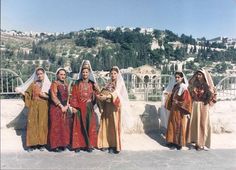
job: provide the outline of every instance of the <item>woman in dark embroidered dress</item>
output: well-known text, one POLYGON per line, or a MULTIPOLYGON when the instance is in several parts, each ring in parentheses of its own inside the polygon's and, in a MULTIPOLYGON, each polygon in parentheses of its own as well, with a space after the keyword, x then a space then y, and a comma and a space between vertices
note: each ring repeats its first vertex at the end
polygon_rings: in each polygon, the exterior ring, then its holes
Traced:
POLYGON ((68 85, 66 81, 66 72, 63 68, 59 68, 56 73, 57 77, 57 81, 56 79, 52 84, 50 89, 51 95, 50 109, 49 116, 50 114, 49 129, 49 142, 51 149, 57 152, 63 151, 70 143, 70 128, 69 124, 68 107, 69 107, 68 100, 68 85))

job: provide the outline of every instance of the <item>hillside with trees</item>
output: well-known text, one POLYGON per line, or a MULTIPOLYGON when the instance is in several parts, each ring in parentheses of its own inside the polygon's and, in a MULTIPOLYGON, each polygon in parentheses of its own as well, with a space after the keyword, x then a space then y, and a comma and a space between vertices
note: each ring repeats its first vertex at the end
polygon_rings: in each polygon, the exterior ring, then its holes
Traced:
POLYGON ((59 67, 70 66, 73 72, 78 72, 79 67, 82 60, 86 59, 90 60, 94 70, 109 70, 114 64, 121 68, 136 67, 146 64, 162 69, 163 73, 167 73, 173 71, 163 69, 165 65, 172 61, 182 61, 186 63, 186 69, 190 70, 194 70, 200 67, 212 67, 214 64, 213 72, 224 73, 226 69, 232 69, 233 65, 236 64, 236 49, 231 47, 227 49, 225 43, 211 43, 203 37, 199 39, 195 39, 190 35, 178 35, 169 30, 162 30, 144 31, 140 28, 131 29, 119 27, 113 30, 96 30, 92 28, 87 29, 76 32, 72 32, 65 34, 53 35, 41 34, 37 36, 28 38, 16 36, 7 36, 2 33, 1 48, 2 68, 9 68, 22 75, 29 75, 36 66, 43 66, 48 70, 53 72, 59 67), (187 59, 192 58, 192 60, 187 59))

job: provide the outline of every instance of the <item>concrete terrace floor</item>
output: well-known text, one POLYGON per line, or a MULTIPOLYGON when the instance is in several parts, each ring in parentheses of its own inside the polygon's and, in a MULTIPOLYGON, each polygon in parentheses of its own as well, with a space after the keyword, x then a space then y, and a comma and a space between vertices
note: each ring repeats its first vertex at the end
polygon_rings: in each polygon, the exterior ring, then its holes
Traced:
POLYGON ((134 170, 145 169, 149 170, 164 169, 171 169, 180 170, 185 169, 208 170, 215 169, 213 170, 223 169, 227 170, 232 170, 236 169, 236 149, 229 149, 231 150, 223 149, 217 149, 215 150, 198 152, 194 150, 182 151, 166 151, 162 150, 156 151, 124 151, 117 155, 105 153, 97 150, 92 153, 81 152, 78 154, 73 153, 75 152, 66 151, 62 153, 55 153, 44 151, 42 152, 38 151, 34 151, 29 153, 25 152, 13 153, 3 153, 1 156, 1 169, 40 169, 44 170, 55 169, 59 169, 63 170, 70 169, 84 169, 88 170, 92 169, 101 170, 120 169, 124 170, 134 170))
MULTIPOLYGON (((124 134, 122 140, 123 149, 120 154, 110 154, 97 150, 92 153, 83 152, 77 153, 67 150, 63 152, 59 153, 50 152, 46 150, 42 152, 38 150, 34 150, 33 152, 26 152, 23 147, 24 138, 25 134, 25 130, 14 130, 14 128, 7 128, 6 125, 18 116, 22 109, 24 104, 21 100, 10 99, 8 100, 1 100, 1 169, 136 169, 202 169, 236 169, 236 139, 235 130, 236 108, 235 101, 222 102, 212 109, 215 114, 212 117, 213 123, 221 129, 223 128, 227 133, 212 134, 212 149, 208 151, 202 151, 198 152, 193 149, 189 150, 186 148, 180 151, 174 150, 169 150, 165 145, 164 135, 161 130, 150 133, 128 134, 124 134)), ((145 102, 131 102, 132 107, 134 108, 138 115, 143 113, 142 107, 143 109, 147 103, 145 102)), ((154 105, 158 108, 161 104, 153 102, 147 104, 154 105)))

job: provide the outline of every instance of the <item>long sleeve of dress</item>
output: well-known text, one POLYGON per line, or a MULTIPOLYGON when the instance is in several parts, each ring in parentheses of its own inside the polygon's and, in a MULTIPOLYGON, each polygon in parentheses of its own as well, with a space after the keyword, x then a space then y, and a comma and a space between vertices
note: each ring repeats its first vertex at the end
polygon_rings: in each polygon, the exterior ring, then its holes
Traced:
POLYGON ((166 109, 170 111, 172 106, 172 96, 173 98, 172 93, 168 93, 166 97, 165 106, 166 109))
POLYGON ((79 107, 79 103, 78 99, 79 91, 77 87, 77 84, 73 85, 72 89, 72 93, 70 99, 70 106, 75 108, 78 109, 79 107))
POLYGON ((188 90, 185 90, 181 97, 182 97, 182 101, 180 101, 178 102, 178 106, 179 106, 181 111, 182 111, 183 114, 191 114, 192 110, 192 102, 190 94, 188 90))
POLYGON ((55 105, 57 105, 61 102, 60 101, 57 96, 58 89, 57 88, 57 83, 55 82, 54 81, 51 85, 50 89, 51 93, 51 98, 55 105))
POLYGON ((120 100, 118 95, 116 91, 113 92, 109 94, 112 96, 111 101, 112 101, 114 105, 118 107, 120 104, 120 100))
POLYGON ((33 83, 32 83, 25 92, 24 98, 25 106, 29 108, 31 106, 33 91, 33 83))

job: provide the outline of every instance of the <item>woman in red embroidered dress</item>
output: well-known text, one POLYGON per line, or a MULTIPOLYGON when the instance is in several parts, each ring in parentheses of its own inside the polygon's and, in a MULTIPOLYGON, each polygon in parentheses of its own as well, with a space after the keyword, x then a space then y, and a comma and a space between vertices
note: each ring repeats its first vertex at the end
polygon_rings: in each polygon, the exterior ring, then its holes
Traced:
POLYGON ((57 152, 63 151, 70 143, 70 133, 69 118, 68 113, 67 111, 69 106, 68 101, 68 85, 66 81, 65 82, 66 76, 66 70, 62 68, 59 68, 56 73, 58 79, 51 84, 50 92, 51 96, 50 109, 49 116, 50 114, 49 131, 49 142, 51 149, 57 152))
POLYGON ((70 100, 70 104, 72 108, 74 115, 72 133, 72 147, 75 151, 79 153, 80 149, 84 149, 88 151, 88 152, 92 152, 93 148, 98 146, 97 145, 97 137, 96 116, 93 107, 95 99, 95 96, 98 90, 96 89, 98 89, 95 84, 95 79, 93 75, 90 63, 88 60, 84 60, 80 69, 79 77, 75 84, 73 85, 72 90, 72 95, 70 100))

